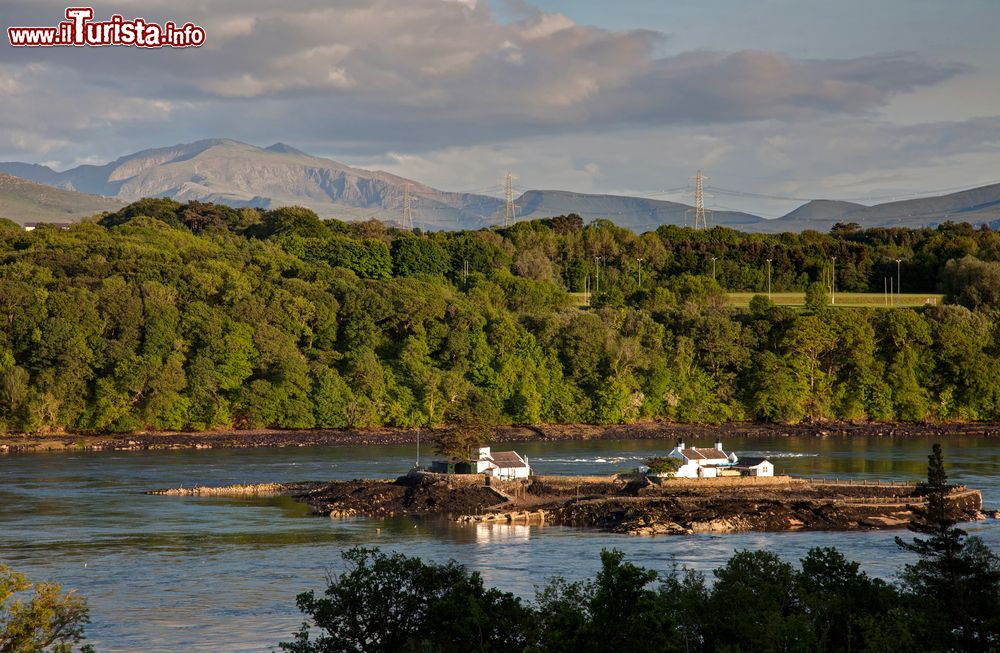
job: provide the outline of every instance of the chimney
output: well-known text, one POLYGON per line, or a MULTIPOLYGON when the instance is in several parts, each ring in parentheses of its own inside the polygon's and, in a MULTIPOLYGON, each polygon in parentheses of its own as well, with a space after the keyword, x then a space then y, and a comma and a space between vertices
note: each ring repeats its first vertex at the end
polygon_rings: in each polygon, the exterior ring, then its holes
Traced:
POLYGON ((723 447, 722 443, 721 438, 717 438, 715 444, 715 449, 719 451, 723 451, 723 447))
POLYGON ((677 449, 677 450, 681 450, 685 449, 685 444, 683 440, 684 439, 678 438, 676 445, 677 449))

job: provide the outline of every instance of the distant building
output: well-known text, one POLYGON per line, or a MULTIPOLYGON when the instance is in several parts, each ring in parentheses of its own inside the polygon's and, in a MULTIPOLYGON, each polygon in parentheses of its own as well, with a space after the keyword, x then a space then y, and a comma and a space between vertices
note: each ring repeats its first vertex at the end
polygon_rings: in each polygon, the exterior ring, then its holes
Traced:
POLYGON ((454 463, 447 461, 432 461, 430 471, 438 473, 481 474, 505 479, 526 478, 531 475, 531 469, 526 458, 522 457, 514 451, 504 451, 492 452, 490 447, 479 447, 476 460, 454 463))
POLYGON ((480 450, 480 463, 483 462, 483 450, 490 464, 484 473, 495 477, 509 479, 516 478, 527 478, 531 473, 531 469, 527 461, 514 451, 492 452, 488 447, 480 450))
POLYGON ((773 476, 773 465, 766 458, 750 457, 741 460, 735 453, 725 453, 721 440, 717 440, 713 448, 686 447, 683 441, 679 440, 673 450, 667 456, 682 463, 673 476, 680 478, 713 478, 721 476, 773 476))
POLYGON ((738 459, 737 464, 732 468, 740 471, 741 475, 750 476, 773 476, 774 469, 772 464, 768 459, 761 457, 743 457, 738 459))

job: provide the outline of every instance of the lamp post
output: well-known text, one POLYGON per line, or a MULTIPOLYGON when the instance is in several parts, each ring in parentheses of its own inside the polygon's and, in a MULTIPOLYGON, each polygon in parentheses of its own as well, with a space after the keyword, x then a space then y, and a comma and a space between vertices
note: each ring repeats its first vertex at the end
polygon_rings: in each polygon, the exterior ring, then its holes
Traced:
POLYGON ((712 256, 714 257, 711 257, 712 265, 712 276, 714 282, 716 279, 716 257, 712 256))
POLYGON ((644 259, 637 256, 637 276, 638 286, 641 291, 641 263, 644 259))
POLYGON ((595 282, 595 294, 599 294, 600 274, 600 263, 604 258, 601 256, 595 256, 596 271, 595 282))
POLYGON ((831 305, 835 305, 836 294, 836 269, 835 265, 836 261, 836 257, 831 257, 832 264, 831 283, 831 305))
POLYGON ((896 289, 897 297, 901 292, 901 259, 896 259, 897 267, 897 280, 896 289))
POLYGON ((768 299, 771 300, 771 265, 772 259, 767 259, 767 289, 768 299))

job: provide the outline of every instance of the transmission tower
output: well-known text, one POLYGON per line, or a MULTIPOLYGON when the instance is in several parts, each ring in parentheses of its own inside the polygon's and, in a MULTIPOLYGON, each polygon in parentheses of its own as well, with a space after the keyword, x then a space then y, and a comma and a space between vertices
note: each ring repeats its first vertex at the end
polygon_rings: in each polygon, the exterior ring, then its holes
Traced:
POLYGON ((694 222, 693 226, 695 230, 708 229, 707 214, 704 204, 704 181, 708 179, 699 170, 694 178, 695 182, 695 207, 688 210, 688 213, 694 213, 694 222))
POLYGON ((413 230, 413 224, 411 208, 410 191, 410 183, 406 183, 404 187, 402 225, 403 229, 409 230, 413 230))
POLYGON ((513 181, 514 177, 510 171, 506 172, 505 185, 505 198, 506 202, 504 220, 504 227, 510 226, 516 219, 516 209, 513 196, 513 181))

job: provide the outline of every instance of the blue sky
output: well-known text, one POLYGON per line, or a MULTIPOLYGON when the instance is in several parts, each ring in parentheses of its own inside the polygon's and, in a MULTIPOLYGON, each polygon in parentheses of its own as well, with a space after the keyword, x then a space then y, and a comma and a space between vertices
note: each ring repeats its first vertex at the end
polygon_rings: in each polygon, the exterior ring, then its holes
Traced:
MULTIPOLYGON (((306 151, 354 165, 388 170, 441 188, 458 190, 496 186, 508 168, 517 173, 523 188, 558 188, 588 192, 656 192, 683 186, 696 169, 704 169, 717 187, 781 196, 857 199, 903 196, 1000 180, 1000 40, 995 37, 1000 11, 997 0, 838 0, 681 1, 419 0, 120 0, 95 6, 98 19, 114 13, 204 24, 209 41, 199 50, 138 52, 127 48, 23 50, 0 46, 0 160, 26 160, 61 168, 84 163, 101 163, 140 149, 213 137, 228 137, 262 145, 281 140, 306 151)), ((55 24, 66 4, 55 0, 4 0, 3 24, 55 24)), ((765 202, 717 194, 709 203, 776 216, 794 207, 794 200, 765 202)))

